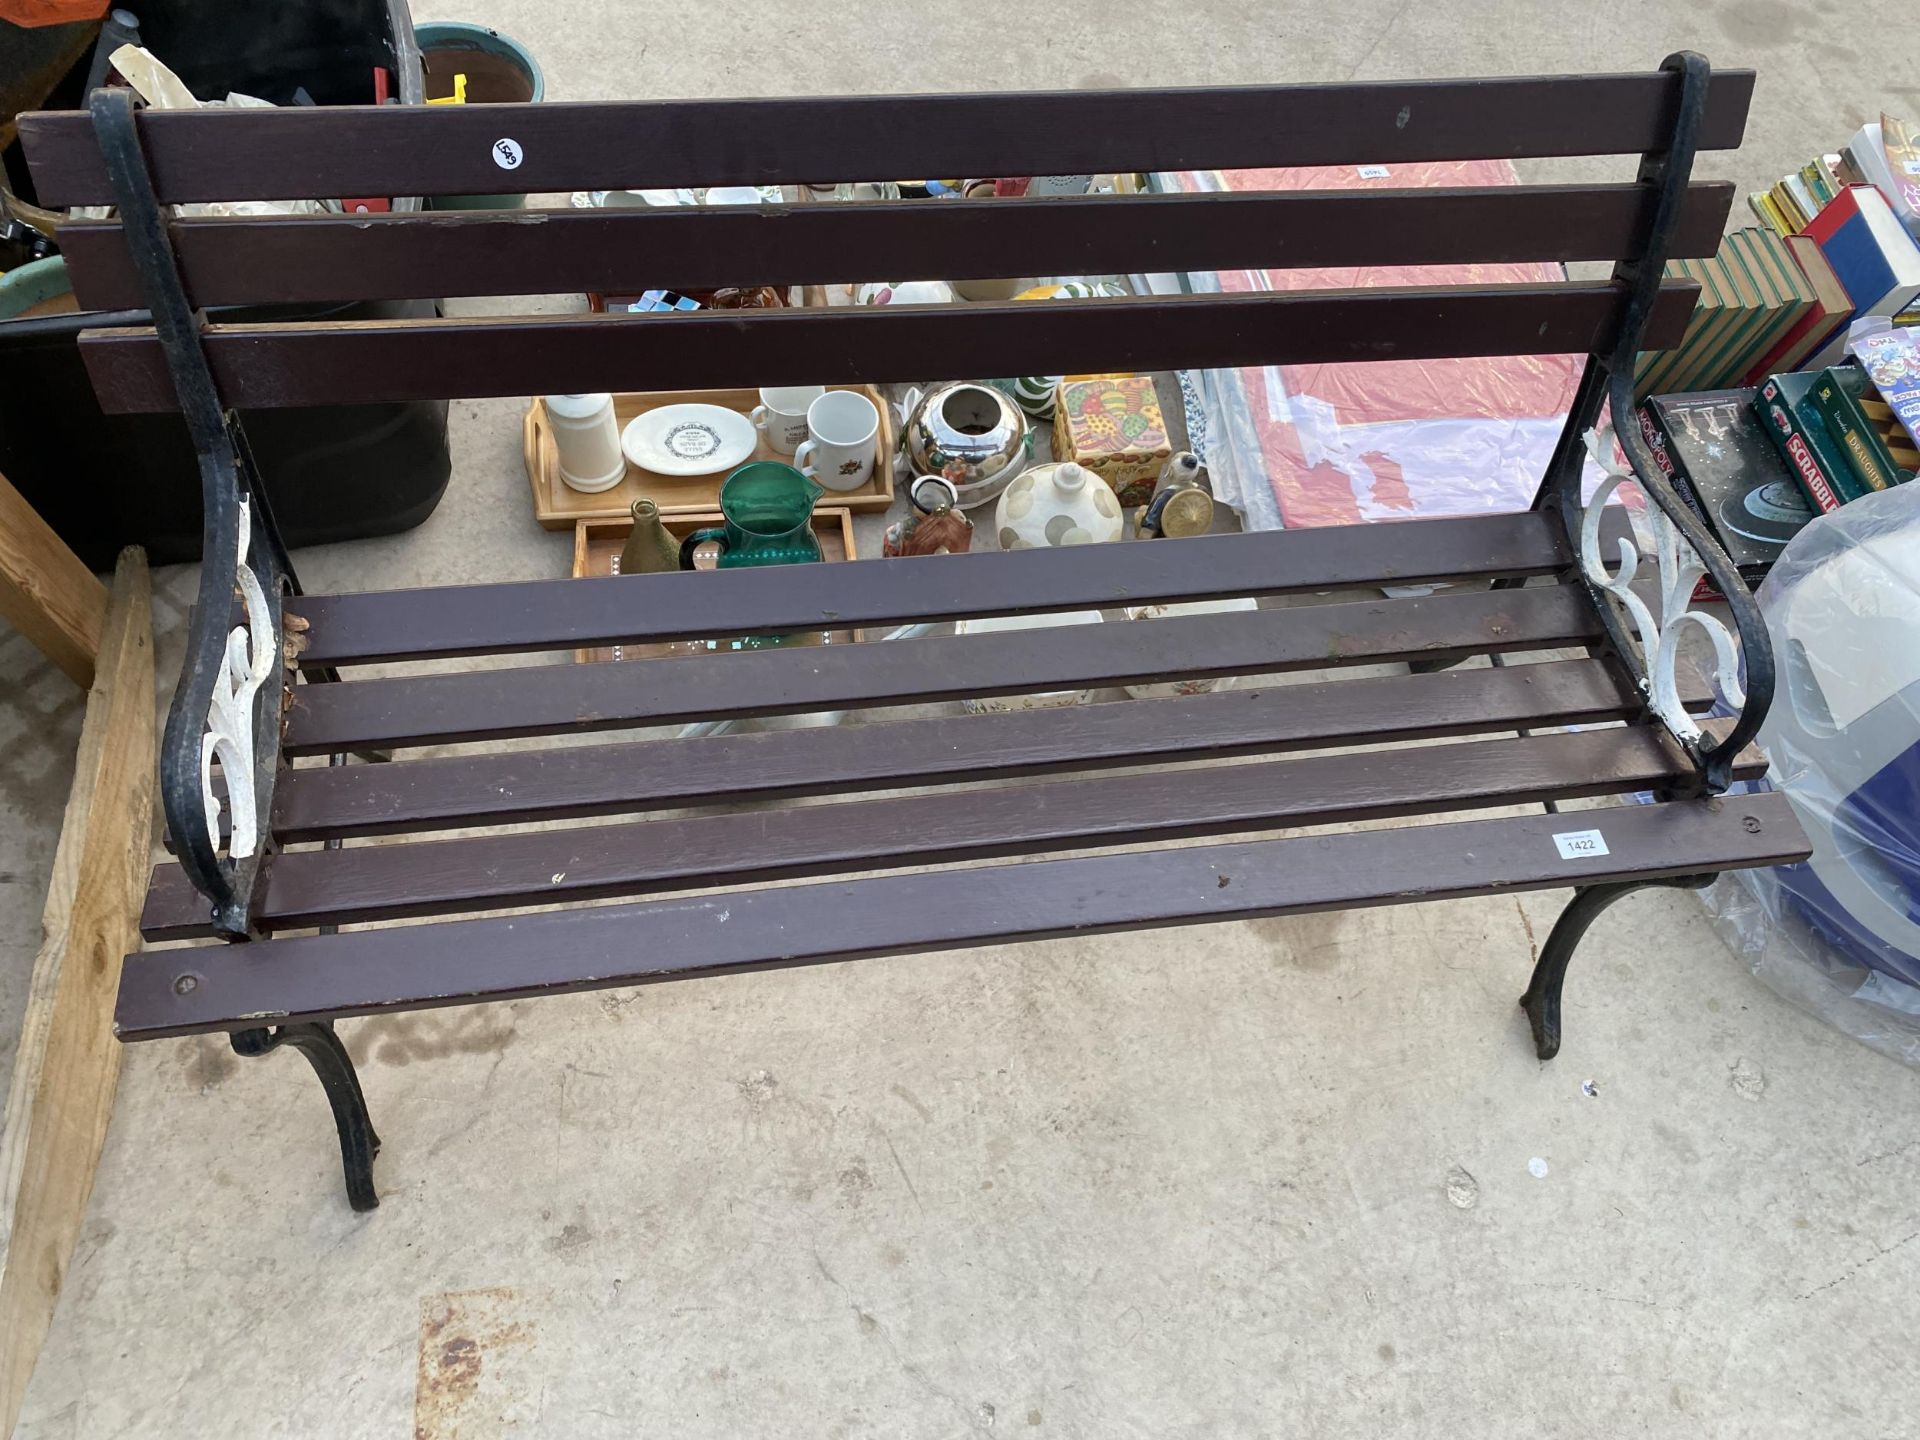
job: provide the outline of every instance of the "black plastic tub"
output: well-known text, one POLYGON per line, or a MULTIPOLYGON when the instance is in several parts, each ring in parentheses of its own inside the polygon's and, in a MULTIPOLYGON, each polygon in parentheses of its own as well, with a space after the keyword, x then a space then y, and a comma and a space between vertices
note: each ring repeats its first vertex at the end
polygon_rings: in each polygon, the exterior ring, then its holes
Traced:
MULTIPOLYGON (((99 408, 77 346, 82 328, 148 324, 147 312, 89 312, 0 321, 0 470, 89 566, 110 570, 119 548, 141 544, 155 564, 197 560, 200 555, 200 480, 183 422, 171 415, 106 416, 99 408)), ((285 104, 301 86, 316 103, 371 103, 374 66, 388 69, 400 103, 423 103, 420 62, 406 0, 180 0, 128 1, 141 20, 142 41, 202 97, 237 91, 285 104)), ((286 543, 294 547, 393 533, 421 523, 438 504, 450 474, 445 401, 252 412, 242 417, 286 543)), ((327 306, 244 307, 215 312, 213 319, 230 322, 299 319, 349 321, 420 317, 435 314, 437 301, 424 300, 327 306)), ((84 59, 51 104, 79 105, 84 59)), ((395 209, 417 209, 418 199, 395 198, 395 209)))

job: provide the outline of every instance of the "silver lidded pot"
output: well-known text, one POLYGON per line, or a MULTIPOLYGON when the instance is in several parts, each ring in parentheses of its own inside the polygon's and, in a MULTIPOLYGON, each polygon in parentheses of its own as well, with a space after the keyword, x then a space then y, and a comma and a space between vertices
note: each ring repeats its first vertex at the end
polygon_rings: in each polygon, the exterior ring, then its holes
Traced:
POLYGON ((1026 417, 1011 397, 991 387, 973 382, 952 382, 906 396, 905 449, 913 474, 942 476, 954 485, 960 508, 968 509, 994 500, 1026 465, 1033 440, 1026 417))

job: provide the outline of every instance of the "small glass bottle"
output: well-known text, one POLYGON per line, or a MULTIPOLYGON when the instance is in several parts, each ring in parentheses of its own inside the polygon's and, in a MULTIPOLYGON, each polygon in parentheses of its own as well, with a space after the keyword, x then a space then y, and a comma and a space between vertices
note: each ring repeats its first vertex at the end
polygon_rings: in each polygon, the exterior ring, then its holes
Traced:
POLYGON ((665 529, 656 501, 644 497, 632 501, 633 528, 618 559, 618 573, 624 575, 680 570, 680 545, 665 529))

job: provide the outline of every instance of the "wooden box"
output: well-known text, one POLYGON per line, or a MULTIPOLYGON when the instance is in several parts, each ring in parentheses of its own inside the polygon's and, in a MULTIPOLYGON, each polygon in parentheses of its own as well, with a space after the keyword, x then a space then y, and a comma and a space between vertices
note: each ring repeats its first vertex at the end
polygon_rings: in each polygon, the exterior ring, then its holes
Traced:
MULTIPOLYGON (((664 515, 714 510, 726 472, 693 477, 665 476, 629 464, 622 482, 600 493, 584 493, 571 489, 560 478, 555 444, 542 397, 534 397, 523 422, 524 457, 538 522, 547 529, 565 530, 581 520, 629 516, 632 500, 644 497, 655 499, 664 515)), ((883 511, 893 504, 894 423, 890 406, 873 386, 829 386, 859 391, 873 401, 879 412, 876 461, 872 477, 858 490, 828 493, 832 507, 856 511, 883 511)), ((759 402, 756 389, 625 393, 613 395, 616 423, 623 428, 635 415, 669 404, 707 403, 748 414, 759 402)), ((791 460, 771 449, 763 435, 752 459, 791 460)))
MULTIPOLYGON (((575 538, 572 573, 575 578, 610 576, 617 573, 617 561, 632 527, 630 514, 614 517, 581 519, 574 523, 575 538)), ((827 563, 857 558, 851 512, 844 506, 819 506, 813 511, 812 524, 827 563)), ((575 658, 582 663, 683 654, 714 654, 703 642, 679 642, 634 646, 576 649, 575 658)), ((724 519, 718 509, 663 515, 663 527, 677 540, 697 529, 722 525, 724 519)), ((822 632, 822 643, 852 643, 860 638, 859 631, 822 632)))

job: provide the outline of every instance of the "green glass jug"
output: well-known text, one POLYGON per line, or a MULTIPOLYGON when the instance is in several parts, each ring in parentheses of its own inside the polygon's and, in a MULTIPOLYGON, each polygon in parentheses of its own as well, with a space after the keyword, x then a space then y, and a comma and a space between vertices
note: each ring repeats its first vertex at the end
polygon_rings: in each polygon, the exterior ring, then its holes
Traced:
POLYGON ((719 503, 726 525, 695 530, 680 544, 680 568, 693 569, 694 552, 701 543, 716 542, 721 548, 716 567, 723 568, 813 562, 825 559, 811 525, 814 502, 826 491, 790 464, 776 461, 754 461, 730 473, 720 489, 719 503))

